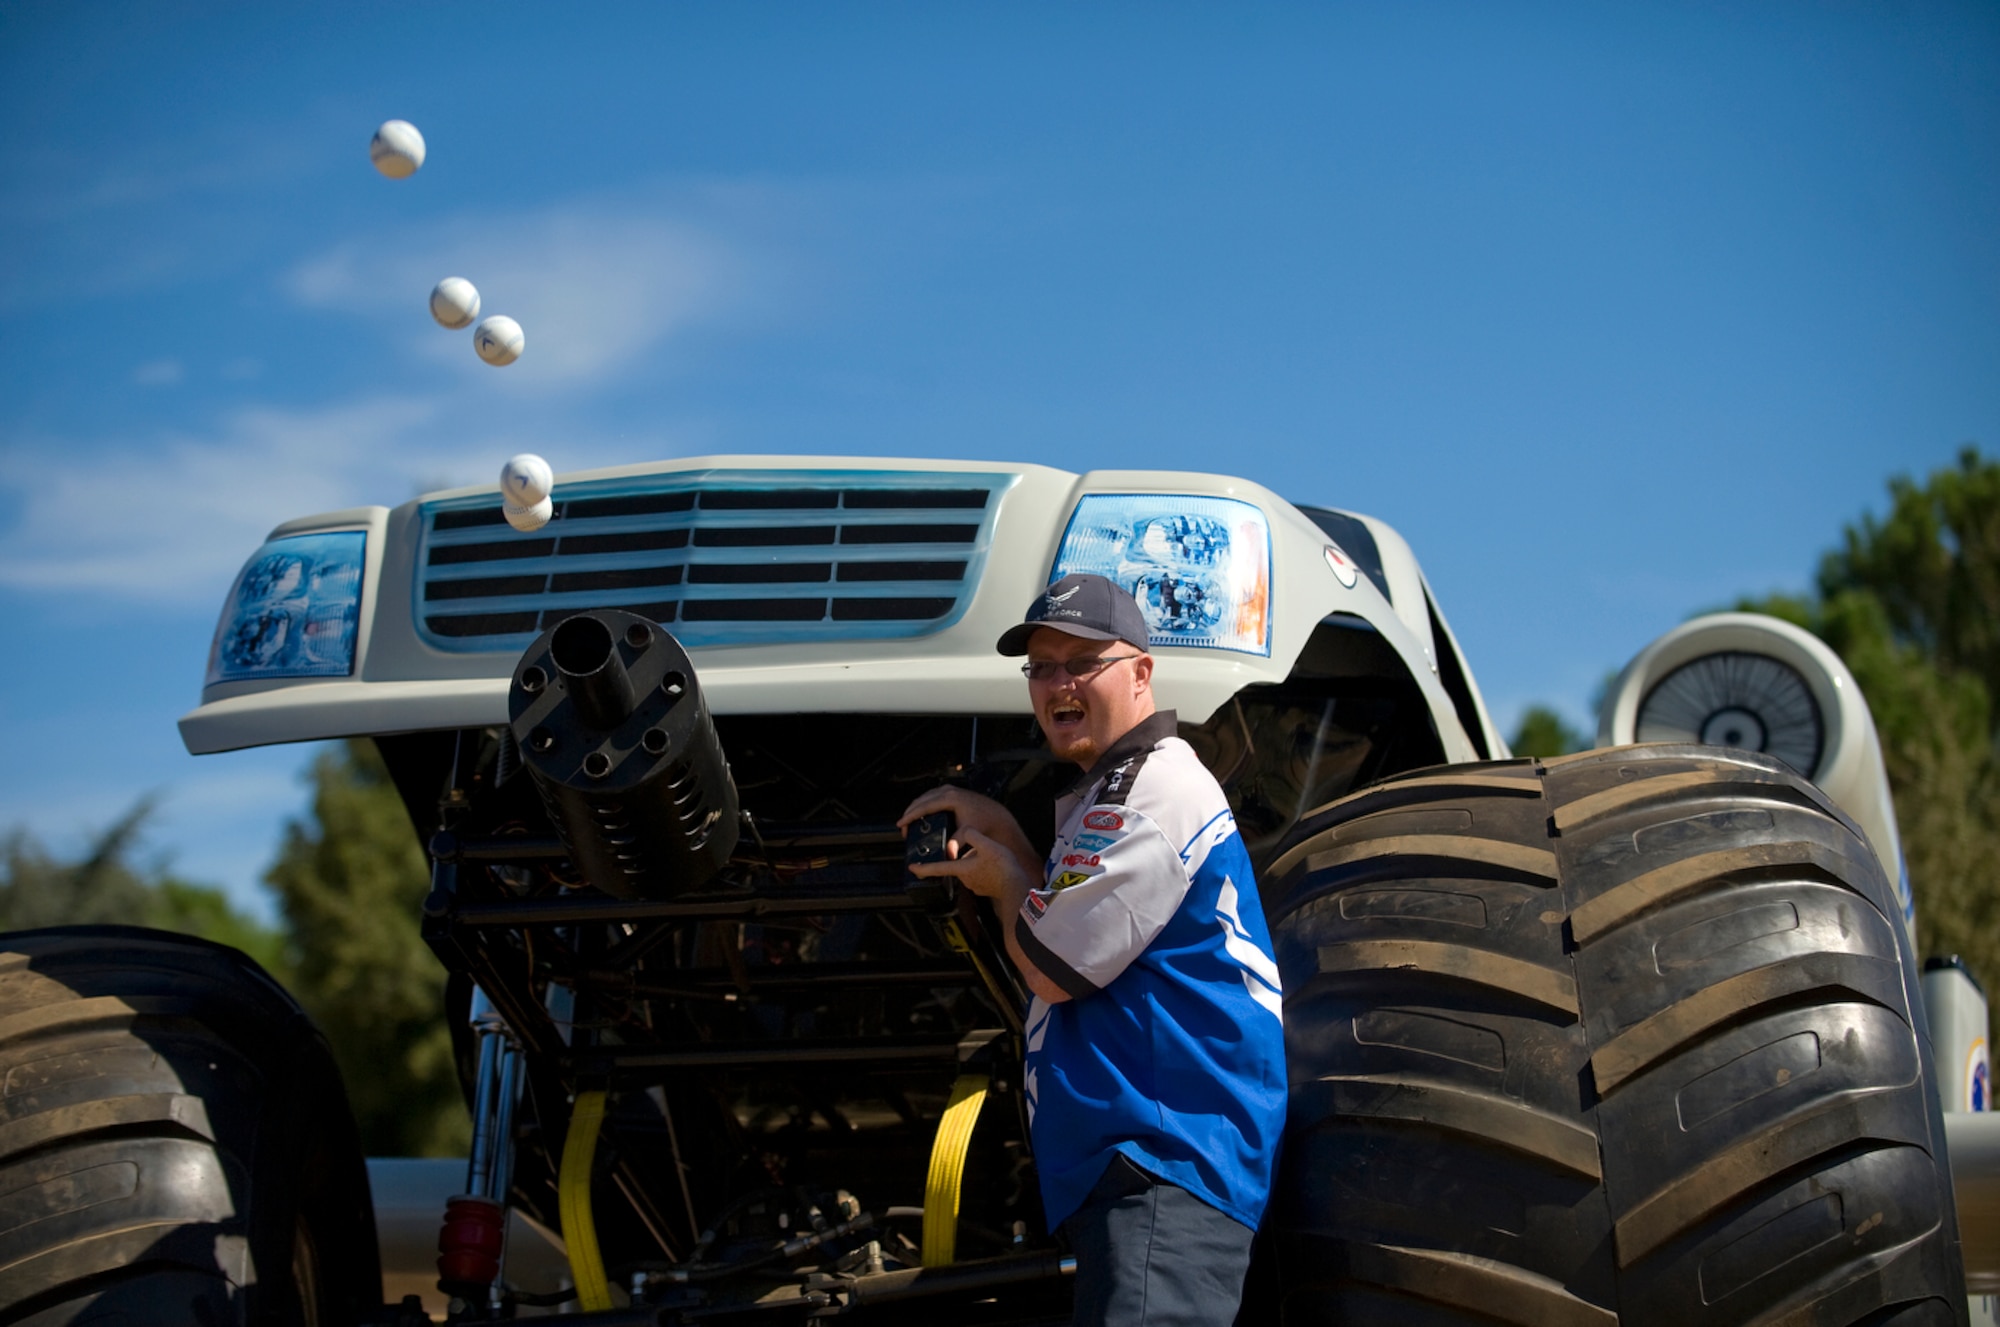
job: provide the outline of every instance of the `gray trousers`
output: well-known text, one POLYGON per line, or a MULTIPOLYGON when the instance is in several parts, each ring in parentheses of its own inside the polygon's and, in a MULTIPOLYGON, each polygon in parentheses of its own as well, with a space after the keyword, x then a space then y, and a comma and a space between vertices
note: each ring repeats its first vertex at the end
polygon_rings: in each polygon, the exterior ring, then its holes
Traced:
POLYGON ((1077 1260, 1074 1327, 1229 1327, 1235 1320, 1249 1263, 1253 1231, 1174 1184, 1156 1178, 1121 1155, 1115 1157, 1083 1205, 1060 1225, 1077 1260))

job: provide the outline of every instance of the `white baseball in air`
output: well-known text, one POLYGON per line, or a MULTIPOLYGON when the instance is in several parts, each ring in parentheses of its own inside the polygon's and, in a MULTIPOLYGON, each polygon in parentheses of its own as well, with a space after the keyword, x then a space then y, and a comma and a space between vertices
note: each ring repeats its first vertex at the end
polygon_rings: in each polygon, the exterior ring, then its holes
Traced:
POLYGON ((474 330, 474 345, 479 357, 490 365, 503 366, 513 363, 521 354, 525 343, 523 330, 515 320, 504 315, 492 315, 481 321, 474 330))
POLYGON ((379 126, 371 140, 370 157, 376 169, 390 179, 402 179, 413 175, 425 161, 426 147, 422 135, 412 123, 398 119, 390 119, 379 126))
POLYGON ((511 458, 503 465, 500 475, 500 485, 505 502, 511 507, 530 508, 549 498, 553 487, 553 476, 551 468, 544 458, 532 453, 522 453, 511 458))
POLYGON ((553 518, 553 503, 551 498, 545 497, 531 505, 519 505, 509 502, 503 504, 503 512, 508 523, 517 531, 527 533, 540 529, 553 518))
POLYGON ((452 276, 444 279, 435 286, 430 296, 430 309, 436 322, 449 329, 459 329, 470 325, 479 314, 481 301, 478 291, 471 283, 463 278, 452 276))

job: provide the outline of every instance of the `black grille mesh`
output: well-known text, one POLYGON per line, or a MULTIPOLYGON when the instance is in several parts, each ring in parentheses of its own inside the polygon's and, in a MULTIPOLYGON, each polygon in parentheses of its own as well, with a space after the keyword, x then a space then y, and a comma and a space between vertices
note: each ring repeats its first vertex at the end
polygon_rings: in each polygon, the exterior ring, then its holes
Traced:
POLYGON ((880 483, 820 483, 735 477, 638 492, 558 492, 555 519, 542 530, 524 536, 507 527, 496 499, 426 508, 415 591, 419 631, 441 649, 517 648, 531 635, 584 608, 621 608, 669 625, 691 645, 761 640, 913 636, 936 629, 956 615, 976 578, 1006 475, 897 475, 880 483))

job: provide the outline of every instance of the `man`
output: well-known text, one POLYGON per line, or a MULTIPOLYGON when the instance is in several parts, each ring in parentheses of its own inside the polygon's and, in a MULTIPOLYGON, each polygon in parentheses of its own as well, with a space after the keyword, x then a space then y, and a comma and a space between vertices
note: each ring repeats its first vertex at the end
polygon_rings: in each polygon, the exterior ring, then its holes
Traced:
POLYGON ((1102 576, 1071 575, 1051 586, 997 643, 1002 655, 1025 656, 1031 701, 1052 752, 1085 771, 1057 806, 1058 834, 1046 863, 1039 862, 1020 825, 1001 804, 961 789, 937 788, 914 801, 902 822, 950 808, 958 823, 945 861, 912 868, 921 876, 953 875, 995 905, 1010 956, 1031 991, 1025 1076, 1034 1147, 1048 1221, 1061 1227, 1077 1256, 1076 1323, 1229 1324, 1238 1308, 1253 1233, 1264 1209, 1284 1118, 1286 1086, 1278 974, 1248 858, 1221 789, 1176 731, 1175 714, 1154 708, 1147 624, 1134 599, 1102 576))

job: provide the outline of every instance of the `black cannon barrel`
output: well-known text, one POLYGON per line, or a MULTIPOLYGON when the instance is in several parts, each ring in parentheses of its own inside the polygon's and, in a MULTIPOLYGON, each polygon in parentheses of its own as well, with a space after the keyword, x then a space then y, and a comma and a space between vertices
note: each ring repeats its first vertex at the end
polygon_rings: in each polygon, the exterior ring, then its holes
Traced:
POLYGON ((611 628, 597 615, 582 613, 563 620, 550 633, 548 654, 579 717, 591 727, 607 731, 616 728, 633 712, 635 698, 632 680, 622 661, 611 628))
POLYGON ((735 848, 739 832, 737 791, 687 652, 666 629, 634 613, 605 609, 577 613, 546 631, 525 651, 515 670, 509 701, 510 728, 557 832, 591 885, 617 897, 667 898, 704 883, 719 871, 735 848))

